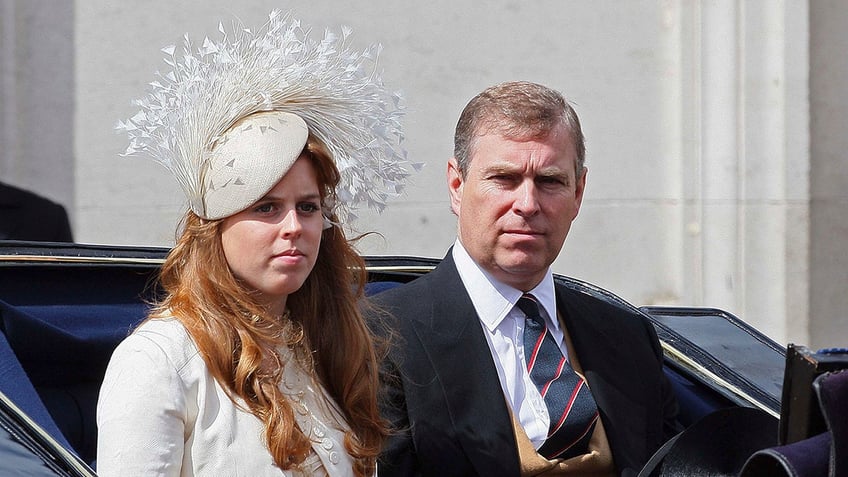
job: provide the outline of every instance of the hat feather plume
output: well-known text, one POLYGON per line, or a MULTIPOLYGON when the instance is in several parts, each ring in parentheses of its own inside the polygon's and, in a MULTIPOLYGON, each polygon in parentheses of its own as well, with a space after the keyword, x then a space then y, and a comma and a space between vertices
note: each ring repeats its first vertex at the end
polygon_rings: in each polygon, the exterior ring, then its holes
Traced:
POLYGON ((169 46, 162 49, 169 69, 156 75, 145 96, 132 103, 140 109, 134 116, 118 123, 117 129, 126 133, 130 140, 124 156, 148 155, 171 171, 193 207, 202 207, 206 172, 212 148, 225 132, 239 120, 253 113, 273 110, 294 113, 304 119, 311 133, 326 146, 341 173, 341 182, 335 194, 346 209, 367 206, 382 212, 388 198, 399 194, 411 171, 421 166, 407 161, 401 120, 404 114, 402 93, 387 90, 376 67, 381 45, 374 44, 360 51, 350 46, 351 29, 342 27, 340 34, 327 29, 321 39, 312 39, 310 32, 288 13, 275 10, 262 28, 256 31, 234 23, 229 31, 219 23, 220 39, 205 38, 197 48, 186 34, 181 48, 169 46))

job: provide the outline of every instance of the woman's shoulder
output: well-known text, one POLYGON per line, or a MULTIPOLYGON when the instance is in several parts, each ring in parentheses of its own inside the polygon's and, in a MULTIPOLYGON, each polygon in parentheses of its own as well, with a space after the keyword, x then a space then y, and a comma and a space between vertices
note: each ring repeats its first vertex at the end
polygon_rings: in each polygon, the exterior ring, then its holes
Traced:
POLYGON ((148 319, 136 328, 116 349, 116 354, 123 352, 132 355, 144 354, 149 358, 166 359, 176 370, 181 370, 189 364, 199 358, 199 353, 195 344, 185 327, 177 318, 169 316, 148 319))

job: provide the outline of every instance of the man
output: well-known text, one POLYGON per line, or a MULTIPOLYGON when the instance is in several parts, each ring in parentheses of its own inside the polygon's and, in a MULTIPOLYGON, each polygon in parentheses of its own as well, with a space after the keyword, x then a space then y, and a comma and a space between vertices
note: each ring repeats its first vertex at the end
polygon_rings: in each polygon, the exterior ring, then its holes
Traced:
POLYGON ((662 352, 652 325, 639 314, 555 284, 549 267, 559 253, 582 202, 586 180, 584 140, 577 115, 560 94, 536 83, 516 82, 493 86, 470 100, 456 126, 454 158, 448 162, 447 177, 452 210, 458 217, 458 239, 439 266, 426 276, 374 297, 378 308, 390 313, 396 345, 387 361, 387 392, 384 413, 399 430, 388 444, 380 464, 380 475, 499 475, 635 475, 659 446, 676 432, 676 403, 662 369, 662 352))
POLYGON ((22 240, 64 242, 73 242, 72 233, 67 214, 63 206, 31 192, 0 182, 0 240, 22 240))

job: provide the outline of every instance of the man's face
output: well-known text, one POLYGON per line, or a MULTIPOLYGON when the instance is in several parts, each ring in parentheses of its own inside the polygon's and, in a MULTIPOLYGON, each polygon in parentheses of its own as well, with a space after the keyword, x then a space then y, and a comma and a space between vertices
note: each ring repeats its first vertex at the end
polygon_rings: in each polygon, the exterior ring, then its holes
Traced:
POLYGON ((523 291, 529 291, 541 281, 550 265, 558 255, 573 221, 579 212, 585 185, 585 167, 577 176, 575 168, 577 158, 573 140, 564 126, 559 126, 544 138, 530 139, 507 139, 494 132, 478 137, 473 148, 465 179, 459 172, 455 158, 449 161, 447 175, 452 210, 458 215, 459 239, 475 262, 501 282, 523 291))

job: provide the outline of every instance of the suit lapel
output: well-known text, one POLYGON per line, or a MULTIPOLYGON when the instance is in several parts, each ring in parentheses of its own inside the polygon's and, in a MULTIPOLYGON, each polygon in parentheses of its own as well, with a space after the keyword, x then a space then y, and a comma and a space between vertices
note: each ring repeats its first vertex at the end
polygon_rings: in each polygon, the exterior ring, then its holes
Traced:
POLYGON ((616 443, 622 441, 622 434, 644 435, 647 429, 646 415, 647 411, 646 407, 632 398, 634 389, 641 385, 641 373, 637 363, 628 355, 628 336, 620 330, 615 329, 614 323, 606 320, 602 314, 583 301, 569 295, 575 292, 556 286, 557 306, 570 335, 587 383, 599 408, 609 441, 616 455, 616 443))
POLYGON ((557 307, 572 341, 581 364, 586 370, 611 367, 620 375, 637 376, 638 370, 628 357, 627 351, 628 347, 627 336, 623 336, 621 330, 615 329, 615 324, 604 319, 599 312, 581 301, 574 300, 569 297, 570 292, 557 285, 556 290, 557 307))
POLYGON ((413 326, 431 361, 440 382, 456 435, 479 475, 510 474, 509 469, 519 470, 517 451, 511 420, 488 345, 475 310, 458 274, 450 252, 437 268, 422 279, 427 281, 431 296, 425 302, 432 306, 431 313, 420 314, 421 319, 413 322, 413 326))

